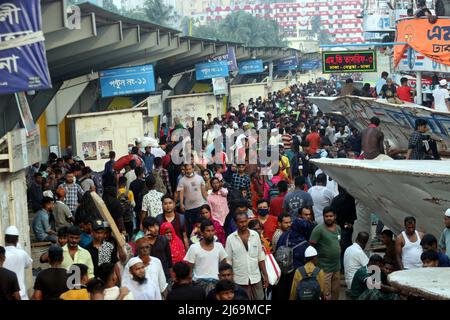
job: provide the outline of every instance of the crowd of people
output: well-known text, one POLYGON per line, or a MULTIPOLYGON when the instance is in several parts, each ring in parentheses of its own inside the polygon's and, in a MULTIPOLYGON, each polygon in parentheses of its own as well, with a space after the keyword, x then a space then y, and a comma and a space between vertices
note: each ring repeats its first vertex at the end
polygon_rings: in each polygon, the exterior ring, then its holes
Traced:
MULTIPOLYGON (((144 145, 139 140, 129 148, 129 154, 116 159, 116 154, 111 151, 102 173, 94 172, 80 159, 69 154, 61 159, 51 153, 47 163, 32 165, 28 178, 28 196, 34 241, 51 243, 49 250, 40 257, 40 262, 50 266, 37 274, 32 290, 26 291, 24 269, 32 267, 32 260, 18 244, 21 236, 13 225, 5 231, 5 248, 0 247, 0 299, 129 300, 265 300, 342 300, 341 279, 345 280, 348 296, 354 299, 400 299, 408 295, 390 286, 386 278, 392 271, 434 266, 450 266, 446 249, 450 242, 450 209, 445 214, 445 228, 438 241, 434 235, 418 233, 414 217, 405 218, 405 231, 395 237, 390 230, 380 230, 379 237, 386 246, 386 254, 367 256, 365 249, 372 236, 354 229, 357 213, 354 197, 309 161, 316 158, 375 159, 384 153, 383 134, 379 128, 380 120, 374 116, 369 127, 361 132, 341 117, 324 115, 316 106, 307 100, 308 95, 339 94, 334 83, 319 82, 293 86, 229 109, 218 118, 197 119, 202 125, 202 137, 196 137, 192 122, 186 124, 175 117, 172 127, 164 123, 159 133, 159 145, 144 145), (189 144, 201 138, 202 151, 187 148, 192 161, 176 162, 172 151, 186 142, 186 137, 175 134, 177 129, 187 129, 189 144), (111 227, 97 207, 92 196, 93 191, 100 195, 126 244, 122 247, 111 227), (271 153, 278 149, 276 162, 262 163, 252 151, 256 143, 259 151, 263 133, 268 142, 265 151, 271 153), (381 289, 368 288, 367 282, 371 281, 370 266, 377 266, 381 271, 381 289), (247 134, 252 128, 260 135, 254 140, 247 134), (68 280, 75 269, 80 276, 72 282, 68 280), (223 148, 215 149, 218 138, 223 148), (245 133, 235 137, 240 128, 245 133)), ((409 159, 424 158, 429 154, 411 142, 409 159)), ((418 122, 417 130, 422 130, 424 123, 418 122)))

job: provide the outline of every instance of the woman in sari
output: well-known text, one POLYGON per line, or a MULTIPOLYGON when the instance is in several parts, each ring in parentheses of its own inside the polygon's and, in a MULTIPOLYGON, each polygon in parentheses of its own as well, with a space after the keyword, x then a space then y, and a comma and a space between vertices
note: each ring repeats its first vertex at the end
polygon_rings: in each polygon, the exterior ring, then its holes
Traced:
POLYGON ((205 204, 200 207, 200 214, 202 217, 212 221, 216 232, 216 236, 219 242, 224 246, 225 246, 226 238, 225 232, 223 228, 217 220, 213 219, 211 213, 211 209, 209 205, 205 204))
POLYGON ((186 253, 185 248, 185 247, 182 241, 177 235, 175 232, 173 225, 169 222, 165 222, 161 225, 160 230, 160 235, 164 236, 169 240, 172 257, 172 260, 173 264, 183 261, 184 258, 186 253))

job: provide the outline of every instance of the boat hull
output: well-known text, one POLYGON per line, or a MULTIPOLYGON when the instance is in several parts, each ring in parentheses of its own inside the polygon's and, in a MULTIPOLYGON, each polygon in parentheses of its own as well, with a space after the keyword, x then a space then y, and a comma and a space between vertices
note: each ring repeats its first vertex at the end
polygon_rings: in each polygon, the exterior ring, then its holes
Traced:
POLYGON ((417 221, 417 226, 419 230, 439 237, 444 228, 444 211, 450 207, 450 161, 416 160, 389 160, 385 161, 369 160, 337 159, 310 160, 344 188, 356 199, 373 212, 379 215, 384 224, 397 234, 403 230, 403 221, 406 216, 414 216, 417 221))

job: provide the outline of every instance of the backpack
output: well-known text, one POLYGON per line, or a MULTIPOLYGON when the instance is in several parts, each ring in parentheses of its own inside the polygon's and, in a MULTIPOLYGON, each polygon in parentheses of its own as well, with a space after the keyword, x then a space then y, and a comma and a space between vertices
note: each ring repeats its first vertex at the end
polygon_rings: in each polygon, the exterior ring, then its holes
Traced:
POLYGON ((278 188, 277 184, 272 183, 269 179, 267 182, 269 186, 269 199, 271 200, 280 194, 280 192, 278 188))
POLYGON ((308 275, 304 266, 303 266, 298 269, 302 276, 302 280, 298 283, 296 294, 297 292, 297 300, 320 300, 321 294, 321 290, 319 282, 317 280, 317 276, 320 271, 320 267, 315 267, 310 277, 308 275))
POLYGON ((156 170, 154 170, 153 169, 152 174, 155 179, 155 190, 165 195, 167 193, 167 189, 165 185, 161 176, 160 172, 156 170))
POLYGON ((293 264, 294 250, 301 245, 308 242, 306 240, 302 242, 301 242, 293 247, 292 248, 288 246, 289 242, 289 236, 288 234, 287 239, 285 245, 280 246, 276 251, 275 254, 275 259, 277 262, 280 268, 282 274, 287 274, 291 273, 294 269, 293 264))
POLYGON ((132 205, 129 199, 128 198, 128 193, 120 193, 118 197, 118 199, 120 202, 122 208, 123 222, 125 223, 129 223, 133 221, 134 215, 134 210, 132 205))

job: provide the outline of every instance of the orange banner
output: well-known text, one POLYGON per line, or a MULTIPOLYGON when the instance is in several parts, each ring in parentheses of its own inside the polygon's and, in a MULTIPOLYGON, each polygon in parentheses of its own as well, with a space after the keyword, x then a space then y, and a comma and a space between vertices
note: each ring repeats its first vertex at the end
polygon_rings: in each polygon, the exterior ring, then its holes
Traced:
POLYGON ((430 24, 427 18, 414 18, 410 19, 399 21, 397 25, 397 42, 406 42, 408 45, 394 45, 394 65, 396 68, 402 56, 409 46, 418 52, 439 63, 446 65, 450 65, 450 19, 446 18, 438 19, 436 23, 430 24))

